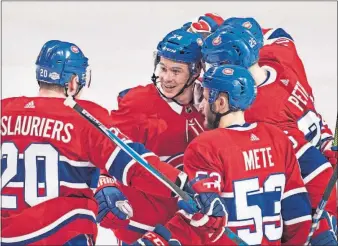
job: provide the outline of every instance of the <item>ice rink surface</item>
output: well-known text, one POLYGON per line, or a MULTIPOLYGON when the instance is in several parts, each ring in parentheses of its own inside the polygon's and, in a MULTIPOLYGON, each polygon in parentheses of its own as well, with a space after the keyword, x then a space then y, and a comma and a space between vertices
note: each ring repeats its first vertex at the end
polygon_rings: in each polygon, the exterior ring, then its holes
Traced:
MULTIPOLYGON (((313 89, 317 108, 332 129, 334 128, 337 109, 337 2, 192 2, 67 2, 2 2, 2 98, 22 95, 31 96, 37 95, 38 88, 35 78, 35 60, 41 47, 47 40, 56 39, 72 42, 78 45, 89 59, 92 70, 92 84, 90 90, 85 91, 84 98, 94 101, 110 109, 116 108, 116 96, 119 91, 136 85, 149 83, 153 70, 153 53, 157 44, 166 33, 181 26, 185 23, 206 12, 215 12, 226 18, 234 16, 239 17, 254 17, 264 27, 282 27, 292 35, 295 41, 297 49, 304 63, 308 78, 313 89)), ((107 230, 100 229, 97 244, 102 245, 115 245, 115 237, 107 230)))

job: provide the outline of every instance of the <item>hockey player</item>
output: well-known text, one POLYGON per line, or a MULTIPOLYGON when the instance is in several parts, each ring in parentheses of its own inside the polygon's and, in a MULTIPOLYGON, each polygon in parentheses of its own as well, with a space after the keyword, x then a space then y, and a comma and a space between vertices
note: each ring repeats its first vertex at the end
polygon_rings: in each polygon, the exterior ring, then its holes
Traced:
MULTIPOLYGON (((200 35, 187 32, 180 29, 171 32, 158 44, 155 62, 155 71, 153 77, 153 83, 145 86, 140 86, 121 92, 118 97, 119 109, 111 112, 113 118, 119 128, 134 141, 144 143, 146 147, 161 157, 162 160, 175 167, 181 169, 183 164, 183 153, 191 140, 202 132, 204 119, 197 109, 197 104, 194 104, 195 81, 199 76, 202 67, 201 60, 201 50, 202 40, 200 35)), ((146 232, 153 229, 156 224, 164 224, 173 217, 178 208, 176 199, 163 198, 144 193, 106 176, 102 175, 99 182, 95 197, 100 204, 99 215, 96 219, 102 227, 113 229, 115 236, 123 242, 131 243, 139 238, 146 232), (122 204, 119 209, 114 203, 122 204), (111 207, 109 200, 113 204, 111 207)))
MULTIPOLYGON (((260 29, 260 27, 254 18, 232 18, 226 19, 219 28, 222 28, 227 25, 238 26, 246 25, 248 22, 251 25, 250 30, 255 37, 263 46, 260 50, 260 56, 274 61, 288 67, 299 77, 299 81, 314 104, 314 98, 311 86, 308 81, 303 63, 298 54, 293 38, 282 28, 274 28, 260 29)), ((337 159, 334 152, 331 149, 333 141, 332 132, 327 125, 320 114, 316 113, 320 121, 320 141, 318 142, 316 147, 326 156, 333 166, 337 164, 337 159)))
MULTIPOLYGON (((38 97, 14 97, 1 100, 2 107, 1 124, 1 227, 1 245, 25 245, 30 244, 47 245, 89 245, 95 241, 97 230, 96 218, 97 204, 94 198, 92 189, 96 187, 99 173, 98 168, 104 169, 111 175, 131 186, 136 187, 152 194, 170 198, 172 194, 170 190, 139 165, 82 117, 68 107, 64 106, 66 96, 80 97, 83 88, 89 86, 90 78, 87 74, 88 60, 77 45, 52 39, 43 45, 36 62, 36 76, 40 88, 38 97)), ((161 163, 156 155, 147 150, 142 144, 131 142, 116 128, 107 110, 90 101, 78 100, 76 101, 96 117, 138 153, 159 169, 163 173, 174 182, 184 183, 185 175, 169 165, 161 163)))
MULTIPOLYGON (((259 55, 259 51, 262 46, 260 42, 251 31, 253 23, 248 22, 243 25, 228 25, 210 35, 205 41, 203 48, 203 53, 205 61, 211 64, 218 64, 227 63, 240 65, 249 69, 255 80, 258 90, 258 94, 256 100, 250 109, 246 111, 245 117, 248 122, 261 121, 277 125, 281 129, 288 135, 293 144, 300 166, 303 179, 310 196, 311 203, 313 210, 317 207, 329 179, 332 175, 333 170, 330 164, 327 160, 316 147, 321 138, 320 130, 321 130, 320 120, 317 115, 312 100, 300 81, 303 77, 298 75, 289 67, 285 64, 277 62, 268 55, 266 56, 259 55)), ((313 243, 331 243, 335 241, 333 233, 330 232, 331 228, 331 221, 322 220, 319 228, 313 238, 313 243), (322 237, 326 239, 326 242, 320 242, 322 237)), ((333 191, 326 207, 331 216, 336 217, 335 191, 333 191)), ((271 44, 270 50, 275 46, 278 50, 281 46, 285 49, 289 48, 286 42, 278 42, 278 40, 271 44)))
MULTIPOLYGON (((173 235, 184 245, 210 245, 212 241, 216 245, 234 245, 227 237, 222 236, 226 223, 229 228, 250 245, 278 245, 282 242, 289 245, 300 245, 305 243, 311 226, 311 209, 309 199, 301 177, 296 156, 290 142, 285 134, 275 126, 259 122, 250 124, 245 122, 244 113, 254 102, 256 91, 254 79, 244 67, 229 65, 222 65, 218 67, 212 67, 204 74, 203 81, 205 105, 203 106, 206 126, 214 130, 204 132, 191 142, 184 155, 184 168, 196 193, 195 197, 202 209, 203 214, 197 213, 192 216, 178 215, 166 225, 173 235)), ((189 206, 185 206, 185 210, 189 211, 189 206)))

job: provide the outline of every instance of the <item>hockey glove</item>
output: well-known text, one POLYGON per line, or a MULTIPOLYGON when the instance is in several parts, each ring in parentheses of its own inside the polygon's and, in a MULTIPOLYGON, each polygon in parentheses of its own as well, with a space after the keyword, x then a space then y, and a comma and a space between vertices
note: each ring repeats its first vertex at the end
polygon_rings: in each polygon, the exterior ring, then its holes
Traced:
POLYGON ((97 201, 99 205, 97 221, 102 227, 110 229, 126 228, 129 224, 129 220, 133 215, 133 210, 127 199, 119 189, 119 185, 116 181, 116 179, 107 176, 101 175, 99 181, 98 187, 94 196, 97 201))
POLYGON ((186 212, 190 214, 193 214, 190 219, 190 224, 195 227, 199 227, 208 234, 210 240, 213 242, 217 241, 222 235, 224 232, 224 228, 227 224, 228 218, 228 214, 223 199, 220 197, 218 184, 219 180, 215 176, 211 177, 205 175, 201 178, 200 176, 190 181, 186 190, 188 193, 192 193, 195 201, 196 201, 200 211, 197 212, 192 209, 189 204, 182 200, 178 200, 178 206, 186 212), (191 190, 189 191, 189 185, 191 190))
POLYGON ((338 156, 338 150, 325 150, 323 153, 328 160, 331 164, 333 167, 334 168, 338 161, 337 162, 338 156))
POLYGON ((199 17, 196 21, 192 22, 185 23, 182 28, 183 29, 189 32, 195 33, 199 33, 205 38, 217 30, 217 29, 224 21, 224 19, 218 15, 214 13, 206 13, 206 14, 199 17))
POLYGON ((310 243, 312 245, 337 245, 337 239, 335 235, 336 235, 337 231, 337 221, 335 217, 330 215, 327 211, 324 211, 319 222, 318 228, 313 235, 311 240, 310 243))
POLYGON ((334 168, 336 164, 337 166, 338 160, 338 147, 336 146, 332 146, 333 141, 334 140, 330 139, 321 144, 321 151, 325 156, 331 164, 333 167, 334 168))
POLYGON ((161 245, 179 246, 181 245, 179 241, 175 239, 171 239, 171 234, 169 230, 165 227, 164 226, 159 224, 155 227, 154 231, 150 231, 146 233, 139 239, 135 242, 130 245, 135 246, 141 246, 148 245, 146 246, 161 245))

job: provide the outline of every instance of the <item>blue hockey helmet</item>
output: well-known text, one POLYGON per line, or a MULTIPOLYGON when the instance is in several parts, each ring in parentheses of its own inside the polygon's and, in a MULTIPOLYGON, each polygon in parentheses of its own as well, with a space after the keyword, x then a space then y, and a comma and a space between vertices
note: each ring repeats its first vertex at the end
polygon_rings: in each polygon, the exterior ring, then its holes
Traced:
POLYGON ((188 32, 182 29, 177 29, 167 34, 163 39, 157 46, 155 61, 155 67, 153 75, 151 79, 161 95, 164 97, 175 101, 175 98, 181 94, 182 94, 185 89, 192 85, 199 75, 202 67, 202 54, 201 50, 203 43, 202 34, 192 33, 188 32), (159 83, 157 73, 156 75, 157 66, 160 61, 161 57, 163 57, 176 62, 180 62, 188 64, 189 71, 190 75, 185 84, 179 92, 173 97, 169 98, 163 94, 157 84, 159 83))
POLYGON ((230 111, 247 110, 254 101, 256 97, 257 90, 256 89, 255 82, 253 78, 248 70, 240 66, 232 65, 222 65, 218 66, 212 67, 203 75, 203 87, 209 89, 209 97, 208 102, 211 104, 215 102, 219 95, 219 93, 223 92, 228 94, 230 111))
POLYGON ((171 60, 185 63, 193 65, 191 73, 195 71, 202 58, 202 54, 201 49, 203 44, 203 40, 201 35, 196 33, 191 33, 181 29, 176 29, 165 36, 163 40, 158 43, 157 50, 157 57, 164 57, 171 60))
POLYGON ((203 60, 207 63, 213 65, 230 64, 243 66, 243 67, 247 68, 258 62, 259 56, 259 50, 263 45, 262 40, 256 38, 256 36, 251 33, 249 28, 251 24, 250 22, 245 22, 245 25, 225 25, 209 36, 207 38, 204 42, 202 49, 203 56, 203 60))
POLYGON ((264 41, 263 37, 263 33, 261 27, 257 21, 253 18, 249 17, 247 18, 243 18, 233 17, 225 20, 220 27, 220 29, 228 25, 235 26, 244 27, 248 29, 255 38, 257 41, 257 45, 261 45, 262 46, 258 48, 261 48, 263 45, 264 41))
POLYGON ((44 44, 37 58, 36 63, 36 76, 37 80, 43 82, 51 84, 56 84, 65 87, 70 80, 73 75, 77 75, 79 80, 80 88, 86 85, 89 86, 90 84, 90 74, 88 74, 88 59, 83 53, 78 46, 72 43, 55 40, 50 40, 44 44))

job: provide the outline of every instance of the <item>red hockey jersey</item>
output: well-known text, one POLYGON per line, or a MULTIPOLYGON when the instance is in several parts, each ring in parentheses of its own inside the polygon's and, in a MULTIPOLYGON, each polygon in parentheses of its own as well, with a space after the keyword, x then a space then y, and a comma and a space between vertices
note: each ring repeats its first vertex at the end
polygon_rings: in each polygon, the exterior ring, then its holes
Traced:
MULTIPOLYGON (((254 123, 241 126, 232 126, 228 128, 220 128, 203 133, 188 146, 184 158, 184 170, 191 180, 200 175, 206 175, 218 177, 216 183, 208 183, 207 189, 213 192, 218 188, 219 193, 226 205, 229 216, 228 227, 250 245, 280 245, 282 241, 292 245, 299 245, 305 242, 311 226, 311 209, 309 199, 300 174, 298 163, 290 142, 283 132, 274 126, 263 123, 254 123)), ((176 217, 166 225, 177 239, 184 245, 211 245, 203 228, 197 228, 189 225, 189 218, 182 213, 177 213, 176 217)), ((213 244, 218 245, 233 245, 234 243, 224 236, 213 244)))
MULTIPOLYGON (((125 153, 109 139, 73 110, 63 105, 64 99, 60 98, 28 97, 2 99, 1 134, 1 176, 2 184, 1 189, 2 203, 1 212, 2 236, 1 240, 3 245, 34 244, 63 244, 79 234, 92 234, 95 238, 97 229, 96 220, 97 205, 93 195, 92 189, 96 187, 99 175, 98 167, 104 169, 124 183, 161 196, 171 197, 171 191, 125 153)), ((115 128, 110 129, 136 151, 164 173, 174 182, 180 173, 178 170, 160 162, 157 156, 139 144, 128 139, 115 128)), ((89 101, 78 100, 79 104, 109 128, 114 126, 107 110, 89 101)))
MULTIPOLYGON (((331 165, 327 160, 315 146, 318 146, 321 140, 321 121, 316 111, 309 94, 300 82, 300 78, 296 75, 292 69, 271 58, 270 56, 266 57, 262 56, 259 61, 260 66, 266 69, 268 73, 268 77, 266 81, 258 86, 256 99, 251 107, 245 113, 245 117, 248 122, 255 122, 260 121, 274 124, 284 131, 289 137, 293 144, 301 169, 301 173, 310 196, 312 207, 316 208, 319 202, 327 184, 327 180, 329 180, 333 172, 331 165)), ((327 210, 336 216, 335 194, 334 190, 327 206, 327 210)), ((278 42, 271 45, 279 46, 278 42)), ((288 45, 283 48, 287 49, 288 45)))
MULTIPOLYGON (((175 167, 181 169, 183 168, 183 153, 190 142, 193 138, 203 131, 203 117, 191 103, 191 105, 181 106, 174 102, 169 102, 161 97, 154 85, 150 84, 146 86, 140 86, 121 92, 118 98, 118 105, 119 109, 111 112, 111 116, 119 129, 134 141, 144 143, 147 149, 149 149, 159 156, 162 160, 175 167)), ((128 243, 134 242, 144 234, 147 230, 152 230, 156 224, 165 224, 168 220, 172 218, 177 210, 177 199, 173 198, 169 199, 151 195, 127 186, 121 186, 121 190, 128 199, 133 208, 133 216, 127 229, 117 229, 113 230, 115 235, 118 239, 128 243)))
MULTIPOLYGON (((293 39, 284 29, 280 28, 273 29, 272 27, 268 29, 263 29, 264 39, 264 45, 260 52, 261 60, 273 61, 291 69, 297 76, 299 82, 302 86, 313 103, 314 103, 314 98, 311 86, 307 78, 305 69, 302 61, 299 56, 293 39)), ((322 150, 326 146, 321 144, 329 139, 333 139, 332 132, 329 128, 327 124, 319 113, 317 112, 317 119, 314 120, 319 121, 320 125, 320 140, 317 147, 318 147, 322 150)))

